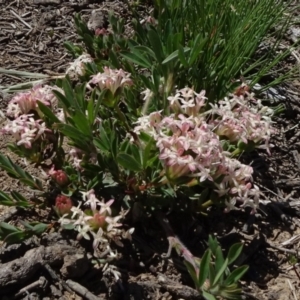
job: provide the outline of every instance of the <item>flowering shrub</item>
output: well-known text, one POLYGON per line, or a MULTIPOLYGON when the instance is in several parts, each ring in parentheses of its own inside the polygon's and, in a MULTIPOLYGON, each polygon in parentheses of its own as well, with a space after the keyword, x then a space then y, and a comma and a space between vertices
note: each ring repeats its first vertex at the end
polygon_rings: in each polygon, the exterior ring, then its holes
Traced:
MULTIPOLYGON (((16 139, 15 148, 28 158, 37 162, 35 156, 40 156, 39 163, 44 159, 41 153, 54 143, 58 146, 52 152, 52 162, 57 161, 63 149, 59 142, 65 135, 73 146, 67 155, 60 157, 61 167, 53 165, 48 174, 54 183, 69 194, 82 193, 81 200, 77 201, 80 205, 70 207, 72 202, 63 196, 58 196, 55 206, 62 225, 71 224, 84 238, 88 238, 90 233, 100 242, 105 234, 116 235, 121 232, 117 229, 121 215, 111 217, 113 200, 106 202, 98 200, 93 189, 88 192, 82 192, 87 186, 104 189, 103 180, 108 175, 121 189, 126 186, 126 190, 147 195, 150 204, 154 193, 172 187, 174 198, 180 186, 189 186, 192 194, 194 187, 199 186, 203 191, 209 189, 208 196, 202 204, 217 199, 217 203, 225 205, 227 211, 249 206, 255 211, 259 203, 259 190, 252 182, 252 168, 240 162, 231 156, 247 149, 247 145, 269 149, 269 140, 273 130, 270 117, 272 110, 264 107, 247 92, 239 96, 233 94, 215 104, 207 104, 204 91, 197 93, 189 87, 178 90, 168 97, 169 106, 166 112, 156 111, 140 117, 130 125, 125 114, 119 109, 120 101, 126 89, 131 88, 134 83, 129 74, 120 70, 115 70, 105 67, 103 72, 93 76, 88 85, 94 95, 98 94, 101 99, 81 99, 82 119, 77 118, 78 112, 70 105, 66 105, 67 94, 71 103, 73 95, 68 91, 70 87, 64 83, 64 91, 57 87, 52 88, 39 86, 26 93, 15 96, 8 105, 7 113, 11 118, 1 131, 11 135, 16 139), (112 116, 118 129, 111 138, 104 131, 105 119, 110 115, 105 107, 112 108, 116 111, 112 116), (90 146, 81 143, 80 135, 87 139, 90 146), (86 180, 92 180, 91 174, 98 177, 98 181, 92 183, 86 180), (112 165, 107 166, 113 157, 117 160, 112 165), (75 179, 78 171, 82 180, 75 179), (87 175, 92 165, 95 170, 87 175), (58 118, 61 112, 64 106, 63 117, 58 118), (100 111, 95 116, 95 107, 100 111), (100 100, 104 105, 101 111, 100 100), (81 201, 85 209, 81 209, 81 201), (30 148, 30 155, 26 152, 30 148)), ((152 95, 146 91, 141 93, 146 98, 152 95)))
MULTIPOLYGON (((44 189, 48 189, 56 195, 49 200, 51 209, 55 212, 52 225, 58 223, 64 229, 76 230, 78 239, 93 239, 93 247, 112 257, 116 257, 113 242, 121 247, 121 238, 130 238, 134 228, 126 222, 126 214, 130 211, 134 214, 135 203, 140 204, 143 210, 158 211, 163 208, 176 210, 174 203, 183 202, 184 207, 193 207, 195 214, 206 212, 208 207, 215 204, 223 208, 227 212, 250 207, 254 213, 259 205, 259 189, 252 181, 253 168, 238 161, 237 155, 258 148, 264 149, 270 154, 270 139, 274 131, 271 120, 274 110, 265 106, 251 94, 249 86, 243 86, 231 94, 227 91, 225 79, 232 80, 236 74, 222 73, 222 89, 213 75, 217 72, 208 69, 209 63, 202 69, 202 62, 197 57, 206 41, 199 43, 201 37, 196 37, 190 32, 193 41, 186 45, 181 45, 189 36, 177 35, 179 43, 173 45, 173 29, 180 25, 171 20, 167 23, 170 35, 162 34, 161 21, 166 17, 162 9, 157 19, 150 17, 144 25, 136 24, 136 40, 125 39, 122 34, 125 27, 111 16, 111 21, 114 34, 101 28, 92 33, 80 20, 76 19, 78 30, 86 46, 88 54, 67 43, 68 49, 77 57, 66 71, 66 78, 57 80, 54 86, 42 85, 34 86, 31 90, 15 95, 9 103, 6 112, 8 119, 1 132, 13 137, 12 151, 41 167, 46 178, 43 183, 23 170, 0 153, 0 165, 9 175, 39 192, 39 203, 44 201, 44 189), (207 91, 199 89, 201 78, 194 75, 206 70, 204 86, 208 87, 207 91), (193 81, 193 88, 185 85, 193 81), (140 45, 143 41, 148 46, 140 45)), ((200 265, 186 249, 184 258, 199 290, 206 286, 203 296, 209 290, 208 286, 214 287, 215 293, 222 290, 223 296, 238 291, 236 282, 247 269, 242 267, 238 277, 234 271, 226 282, 221 273, 211 282, 206 281, 206 275, 199 274, 199 268, 208 266, 211 255, 221 256, 219 247, 217 253, 208 252, 200 265)), ((10 195, 0 192, 0 203, 25 207, 37 205, 14 191, 10 195)), ((14 243, 12 237, 17 232, 19 240, 28 237, 29 232, 7 226, 1 231, 0 225, 0 237, 14 243)), ((241 246, 234 246, 224 262, 223 272, 230 274, 226 266, 236 259, 241 250, 241 246)), ((36 227, 28 226, 30 234, 37 234, 48 228, 48 223, 36 227)), ((183 245, 176 241, 177 253, 183 253, 183 245)), ((220 49, 224 47, 216 44, 216 49, 220 49)), ((169 11, 172 16, 173 10, 168 6, 169 11)), ((235 89, 230 85, 231 93, 235 89)))
POLYGON ((239 96, 234 95, 219 102, 207 111, 203 110, 205 103, 204 90, 199 95, 189 88, 184 88, 176 92, 175 96, 168 97, 171 110, 175 112, 164 118, 160 112, 154 112, 147 116, 139 117, 134 132, 138 135, 143 132, 154 138, 159 152, 159 157, 163 164, 166 176, 170 182, 174 183, 178 182, 183 183, 183 177, 190 184, 194 185, 209 180, 215 185, 214 190, 220 198, 225 197, 227 209, 236 209, 235 205, 236 201, 242 202, 243 206, 251 206, 254 210, 258 206, 259 196, 258 188, 250 183, 253 171, 251 167, 244 165, 237 160, 231 157, 231 153, 224 150, 222 146, 222 137, 237 145, 240 141, 247 145, 251 140, 258 147, 263 141, 267 148, 271 133, 275 130, 271 126, 271 118, 261 113, 266 112, 271 113, 271 109, 260 108, 260 111, 254 106, 248 109, 249 99, 254 100, 251 95, 239 96))

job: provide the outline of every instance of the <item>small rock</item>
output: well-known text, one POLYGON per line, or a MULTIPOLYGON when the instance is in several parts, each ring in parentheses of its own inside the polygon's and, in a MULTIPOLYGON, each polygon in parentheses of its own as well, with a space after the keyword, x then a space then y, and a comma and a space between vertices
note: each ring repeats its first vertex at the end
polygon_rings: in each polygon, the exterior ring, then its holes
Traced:
POLYGON ((54 285, 50 285, 51 295, 56 297, 60 297, 62 296, 62 292, 54 285))
POLYGON ((290 27, 291 32, 292 32, 290 37, 293 42, 295 42, 299 41, 300 35, 300 28, 296 27, 292 27, 291 29, 290 27))
POLYGON ((89 267, 89 262, 86 256, 82 254, 78 254, 74 255, 66 255, 64 258, 64 263, 60 271, 63 276, 68 278, 72 278, 81 277, 88 271, 89 267))
POLYGON ((87 24, 89 30, 94 31, 98 28, 106 28, 108 24, 107 16, 107 12, 100 9, 96 9, 91 12, 91 16, 87 24))

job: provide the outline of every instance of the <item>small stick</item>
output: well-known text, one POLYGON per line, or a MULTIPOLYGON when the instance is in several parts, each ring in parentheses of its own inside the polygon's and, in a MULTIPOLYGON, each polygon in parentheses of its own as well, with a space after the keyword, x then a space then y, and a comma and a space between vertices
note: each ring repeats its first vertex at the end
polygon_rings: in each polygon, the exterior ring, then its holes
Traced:
POLYGON ((66 281, 66 284, 74 291, 79 295, 83 297, 88 300, 99 300, 100 298, 96 296, 89 291, 83 286, 78 283, 73 281, 69 279, 69 280, 66 281))
POLYGON ((300 276, 295 266, 296 265, 291 266, 293 267, 293 269, 297 276, 300 281, 300 276))
POLYGON ((9 11, 21 22, 30 29, 32 30, 32 27, 25 21, 16 13, 12 10, 9 11))
POLYGON ((296 295, 294 286, 291 284, 290 280, 287 280, 291 290, 293 294, 295 300, 299 300, 298 299, 296 295))
POLYGON ((53 279, 61 283, 61 284, 66 291, 71 292, 73 291, 69 288, 69 287, 64 280, 62 280, 56 275, 55 271, 51 268, 49 264, 45 264, 44 267, 52 278, 53 279))
POLYGON ((273 245, 268 242, 267 245, 271 247, 272 248, 276 249, 283 252, 288 253, 293 255, 298 256, 298 252, 294 250, 288 249, 281 247, 273 245))
POLYGON ((15 300, 16 299, 20 297, 24 295, 23 294, 31 291, 37 288, 42 288, 46 287, 46 286, 48 282, 45 277, 41 276, 38 280, 19 290, 14 296, 15 300))

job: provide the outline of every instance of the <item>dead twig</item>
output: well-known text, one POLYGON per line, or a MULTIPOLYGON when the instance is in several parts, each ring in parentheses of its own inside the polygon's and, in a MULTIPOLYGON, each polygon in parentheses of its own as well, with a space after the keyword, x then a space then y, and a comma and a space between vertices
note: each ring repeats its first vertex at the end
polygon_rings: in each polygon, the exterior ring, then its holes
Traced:
POLYGON ((83 297, 84 299, 91 300, 99 300, 100 298, 96 296, 89 291, 84 287, 78 283, 73 281, 69 279, 69 280, 66 281, 66 283, 69 287, 70 288, 79 295, 83 297))
POLYGON ((54 281, 58 281, 63 287, 66 291, 71 292, 72 292, 68 285, 66 284, 64 280, 60 279, 53 269, 51 268, 49 264, 45 264, 44 267, 47 271, 51 277, 54 281))
POLYGON ((136 284, 140 286, 148 289, 157 290, 163 289, 174 295, 176 295, 176 297, 185 299, 200 300, 204 298, 199 294, 199 292, 198 291, 188 286, 183 285, 168 278, 164 275, 160 273, 158 275, 157 281, 137 281, 136 284))
POLYGON ((10 11, 11 13, 12 14, 21 22, 27 27, 31 30, 32 30, 32 27, 25 21, 16 13, 11 9, 10 11))
POLYGON ((41 276, 38 280, 21 289, 14 295, 14 299, 17 299, 23 296, 24 294, 29 292, 35 289, 40 288, 45 288, 47 286, 48 282, 45 277, 41 276))

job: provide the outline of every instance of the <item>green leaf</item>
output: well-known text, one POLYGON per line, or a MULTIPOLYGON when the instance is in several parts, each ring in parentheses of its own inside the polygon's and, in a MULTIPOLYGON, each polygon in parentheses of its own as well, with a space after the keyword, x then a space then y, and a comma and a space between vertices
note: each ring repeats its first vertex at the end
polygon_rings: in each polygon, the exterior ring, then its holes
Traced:
POLYGON ((132 155, 138 163, 142 166, 142 155, 143 155, 142 151, 139 147, 134 144, 129 144, 129 150, 125 153, 129 154, 133 154, 132 155))
POLYGON ((55 123, 59 123, 61 122, 53 112, 50 108, 40 101, 37 101, 38 106, 40 110, 51 122, 55 123))
POLYGON ((13 198, 17 201, 15 205, 17 206, 24 207, 28 207, 32 206, 30 202, 22 195, 18 192, 16 191, 12 191, 11 194, 13 198))
POLYGON ((163 50, 163 49, 160 38, 156 31, 152 29, 151 28, 148 32, 148 37, 155 55, 158 62, 161 63, 164 55, 163 50))
POLYGON ((21 231, 21 230, 14 226, 5 222, 0 222, 0 228, 1 228, 7 231, 12 232, 17 232, 21 231))
POLYGON ((202 287, 206 280, 208 276, 209 272, 209 266, 211 259, 211 254, 212 254, 210 250, 208 248, 204 254, 201 260, 200 265, 199 271, 198 286, 201 287, 202 287))
POLYGON ((26 231, 31 231, 33 228, 33 226, 27 222, 26 222, 22 220, 20 220, 20 223, 24 226, 26 231))
POLYGON ((94 143, 97 148, 103 151, 110 152, 111 148, 111 144, 110 139, 107 134, 107 132, 103 126, 101 124, 100 131, 100 137, 95 139, 94 138, 94 143))
POLYGON ((57 124, 57 127, 60 132, 61 132, 73 141, 75 142, 77 146, 84 150, 84 149, 91 150, 88 148, 89 146, 90 139, 83 133, 78 129, 68 124, 64 124, 60 123, 61 124, 57 124))
POLYGON ((119 140, 118 135, 117 137, 114 131, 113 134, 111 138, 111 142, 110 149, 111 147, 111 152, 113 159, 116 159, 118 153, 119 145, 119 140))
POLYGON ((193 46, 188 60, 188 64, 189 66, 193 65, 196 60, 199 56, 205 44, 208 39, 207 37, 203 38, 202 36, 204 35, 201 33, 199 33, 195 39, 193 43, 193 46))
POLYGON ((149 166, 151 167, 151 165, 148 165, 150 159, 150 155, 151 151, 152 150, 154 145, 155 145, 155 142, 153 138, 147 143, 147 144, 142 154, 142 163, 143 169, 144 169, 149 166))
POLYGON ((184 263, 194 283, 197 289, 199 288, 196 272, 192 264, 189 262, 185 260, 184 259, 184 263))
POLYGON ((216 271, 212 262, 211 264, 210 262, 209 267, 209 280, 210 284, 212 283, 215 277, 216 273, 216 271))
POLYGON ((223 253, 221 248, 219 245, 216 250, 215 257, 215 266, 216 270, 220 269, 223 265, 225 260, 224 259, 223 253))
POLYGON ((87 105, 87 102, 85 98, 86 90, 86 84, 80 84, 82 85, 78 85, 75 87, 75 91, 73 92, 72 88, 70 85, 71 92, 74 96, 73 97, 74 103, 76 107, 77 108, 84 114, 85 114, 87 105))
POLYGON ((69 110, 69 106, 70 108, 71 104, 67 98, 61 93, 59 91, 53 90, 52 92, 54 93, 57 98, 59 102, 60 105, 64 107, 68 112, 69 110))
POLYGON ((9 195, 1 191, 0 192, 0 205, 11 206, 15 206, 15 202, 9 197, 9 195))
POLYGON ((42 223, 38 223, 40 224, 35 224, 37 225, 33 226, 32 231, 34 234, 39 235, 46 231, 49 227, 49 224, 42 223))
POLYGON ((18 231, 20 232, 15 232, 7 235, 4 240, 4 242, 8 244, 12 244, 19 243, 29 238, 30 236, 31 235, 24 231, 18 231))
POLYGON ((217 300, 213 295, 205 291, 202 291, 202 296, 207 300, 217 300))
POLYGON ((0 74, 8 74, 17 76, 25 78, 36 79, 48 79, 51 77, 48 75, 42 74, 29 72, 17 70, 9 69, 5 69, 1 67, 0 68, 0 74))
MULTIPOLYGON (((165 64, 171 61, 172 61, 179 56, 179 51, 177 50, 175 51, 166 58, 162 63, 163 64, 165 64)), ((186 47, 183 48, 183 53, 185 53, 191 50, 189 49, 191 48, 186 47)))
POLYGON ((145 76, 141 74, 140 75, 139 74, 140 78, 143 82, 146 87, 147 88, 151 90, 155 89, 154 88, 154 86, 152 82, 145 76))
POLYGON ((9 157, 6 157, 0 153, 0 168, 4 169, 7 172, 10 177, 18 179, 23 183, 34 189, 43 190, 42 184, 41 183, 38 179, 34 178, 20 167, 12 162, 9 157))
POLYGON ((118 157, 117 155, 117 160, 120 165, 126 169, 132 171, 137 171, 135 172, 142 171, 142 167, 140 163, 132 156, 129 155, 129 154, 122 152, 124 153, 119 153, 118 157))
POLYGON ((112 64, 115 68, 120 69, 121 67, 121 65, 117 56, 114 50, 112 49, 110 49, 109 54, 109 58, 112 64))
POLYGON ((216 238, 210 235, 209 236, 208 243, 209 247, 212 252, 215 257, 216 255, 216 251, 219 245, 216 238))
POLYGON ((92 129, 90 125, 86 115, 80 111, 76 111, 76 113, 72 116, 72 120, 74 121, 76 127, 80 130, 82 134, 84 134, 87 138, 92 139, 92 129))
POLYGON ((179 44, 178 55, 178 56, 182 65, 185 67, 188 67, 188 63, 186 59, 185 54, 184 48, 180 45, 179 44))
POLYGON ((242 251, 243 248, 243 244, 239 243, 235 243, 237 244, 232 245, 229 250, 227 257, 228 257, 228 265, 232 264, 240 255, 242 251))
POLYGON ((244 274, 248 271, 249 267, 250 266, 245 265, 237 268, 227 277, 224 283, 224 285, 226 285, 227 286, 237 282, 241 279, 244 274))
POLYGON ((108 91, 108 90, 104 89, 106 90, 101 91, 100 95, 98 94, 96 94, 96 89, 95 89, 92 94, 90 102, 91 101, 97 102, 94 108, 94 115, 93 124, 94 122, 98 116, 99 110, 102 103, 102 101, 108 91))
POLYGON ((208 200, 208 195, 209 197, 210 190, 209 188, 205 188, 201 193, 199 198, 198 201, 199 205, 201 205, 208 200))
POLYGON ((148 47, 140 45, 136 45, 138 46, 134 46, 134 49, 136 49, 148 54, 149 55, 154 59, 156 59, 156 56, 154 52, 148 47))
POLYGON ((228 259, 227 257, 222 267, 219 269, 216 268, 217 273, 213 281, 212 286, 216 285, 222 277, 225 271, 228 266, 228 259))
POLYGON ((138 53, 136 50, 133 54, 133 52, 124 52, 120 53, 121 55, 122 56, 133 63, 134 63, 145 68, 151 68, 152 65, 150 61, 145 58, 142 54, 137 55, 138 53))

